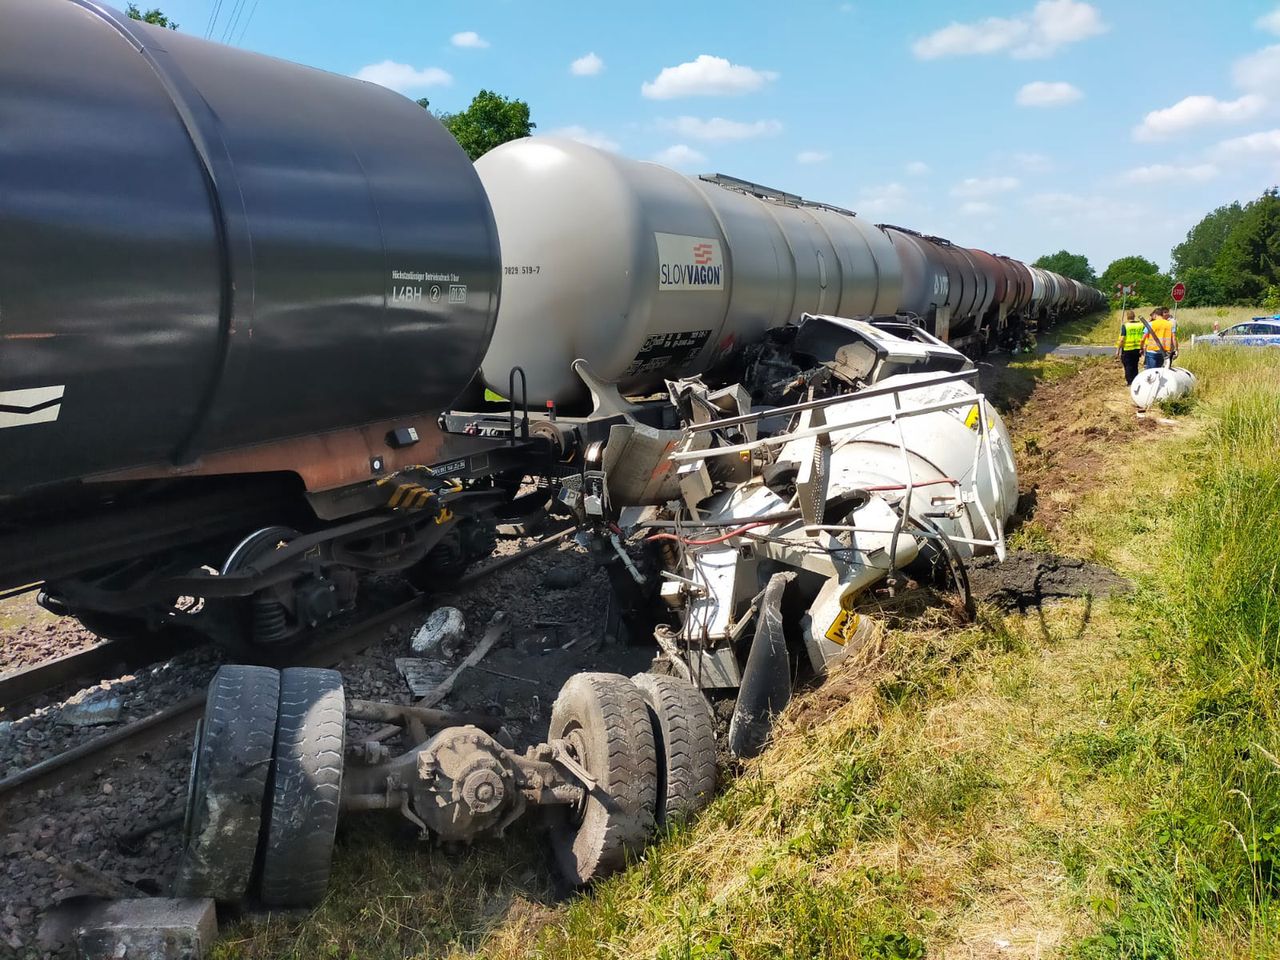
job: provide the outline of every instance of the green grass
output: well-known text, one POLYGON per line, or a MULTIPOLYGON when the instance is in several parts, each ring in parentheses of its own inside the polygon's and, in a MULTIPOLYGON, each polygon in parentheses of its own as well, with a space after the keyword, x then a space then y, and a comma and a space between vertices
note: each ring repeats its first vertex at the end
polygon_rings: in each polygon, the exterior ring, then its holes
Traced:
POLYGON ((1196 403, 1171 425, 1109 449, 1104 482, 1082 497, 1069 523, 1052 533, 1024 524, 1025 545, 1052 548, 1068 541, 1135 579, 1134 597, 1064 602, 1024 616, 983 609, 976 625, 935 622, 888 633, 883 647, 796 700, 781 720, 773 747, 741 773, 693 826, 670 836, 627 871, 563 906, 549 903, 536 838, 527 833, 447 859, 387 830, 358 833, 339 849, 337 884, 328 901, 310 916, 236 926, 217 957, 267 957, 642 958, 913 958, 927 956, 1059 956, 1085 960, 1280 956, 1280 705, 1280 358, 1270 351, 1214 350, 1185 355, 1201 386, 1196 403))
MULTIPOLYGON (((1260 308, 1236 307, 1182 308, 1177 311, 1178 333, 1181 342, 1190 343, 1190 336, 1210 333, 1215 320, 1222 330, 1233 324, 1243 322, 1267 312, 1260 308)), ((1063 344, 1086 344, 1114 346, 1121 322, 1119 309, 1105 313, 1097 314, 1071 321, 1053 329, 1050 333, 1051 338, 1063 344)), ((1149 316, 1151 307, 1137 309, 1138 316, 1149 316)))

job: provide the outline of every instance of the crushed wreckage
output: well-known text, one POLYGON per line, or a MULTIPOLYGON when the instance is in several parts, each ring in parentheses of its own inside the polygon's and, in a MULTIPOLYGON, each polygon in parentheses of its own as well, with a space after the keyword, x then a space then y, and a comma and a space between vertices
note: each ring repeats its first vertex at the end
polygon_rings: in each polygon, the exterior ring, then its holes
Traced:
MULTIPOLYGON (((711 799, 716 777, 716 729, 711 700, 734 702, 726 746, 739 758, 759 753, 790 694, 798 661, 819 677, 874 636, 879 626, 861 607, 870 594, 937 576, 968 595, 964 564, 978 552, 1004 553, 1005 526, 1015 509, 1017 482, 1009 435, 999 415, 977 388, 974 363, 915 324, 807 315, 768 336, 751 358, 742 382, 714 389, 697 377, 668 382, 666 399, 632 404, 580 362, 574 367, 595 396, 591 421, 608 425, 555 480, 557 509, 576 518, 580 537, 608 569, 618 611, 633 641, 652 636, 657 648, 651 671, 633 678, 607 673, 577 673, 560 690, 545 741, 518 753, 498 718, 452 714, 435 707, 442 695, 413 706, 346 699, 335 671, 224 666, 214 682, 193 763, 180 894, 237 902, 251 891, 267 906, 306 905, 324 894, 338 816, 367 811, 393 811, 416 825, 423 837, 452 844, 501 833, 530 809, 544 808, 557 864, 568 881, 581 885, 617 869, 667 820, 692 816, 711 799), (393 724, 372 738, 347 743, 344 721, 357 718, 393 724), (649 417, 655 402, 666 407, 664 418, 649 417)), ((503 628, 496 622, 476 650, 489 649, 503 628)))

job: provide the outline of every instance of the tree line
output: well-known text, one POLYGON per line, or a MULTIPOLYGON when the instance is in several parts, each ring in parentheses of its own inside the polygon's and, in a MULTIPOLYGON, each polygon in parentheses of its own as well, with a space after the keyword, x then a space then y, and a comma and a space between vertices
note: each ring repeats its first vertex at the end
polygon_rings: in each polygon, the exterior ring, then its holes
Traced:
POLYGON ((1124 256, 1112 262, 1098 277, 1085 256, 1064 250, 1038 258, 1034 264, 1099 288, 1119 301, 1116 285, 1136 285, 1136 294, 1128 298, 1133 305, 1172 305, 1171 290, 1176 281, 1186 284, 1185 306, 1244 305, 1280 311, 1280 194, 1275 186, 1244 206, 1237 202, 1222 206, 1205 215, 1171 251, 1171 273, 1162 273, 1156 263, 1140 255, 1124 256))

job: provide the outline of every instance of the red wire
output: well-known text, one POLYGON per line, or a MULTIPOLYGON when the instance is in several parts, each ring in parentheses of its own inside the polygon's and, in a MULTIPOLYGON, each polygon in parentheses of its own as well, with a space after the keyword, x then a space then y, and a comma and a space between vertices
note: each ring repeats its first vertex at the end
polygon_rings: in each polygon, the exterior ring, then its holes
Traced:
MULTIPOLYGON (((907 484, 892 484, 888 485, 871 486, 859 488, 870 492, 875 492, 907 489, 907 484)), ((958 485, 958 481, 951 478, 942 478, 914 483, 910 486, 914 488, 944 483, 958 485)))
POLYGON ((774 526, 778 521, 756 521, 745 525, 711 539, 699 540, 685 538, 673 533, 660 533, 649 536, 645 539, 649 541, 664 540, 675 540, 687 546, 708 546, 722 543, 749 530, 764 526, 774 526))

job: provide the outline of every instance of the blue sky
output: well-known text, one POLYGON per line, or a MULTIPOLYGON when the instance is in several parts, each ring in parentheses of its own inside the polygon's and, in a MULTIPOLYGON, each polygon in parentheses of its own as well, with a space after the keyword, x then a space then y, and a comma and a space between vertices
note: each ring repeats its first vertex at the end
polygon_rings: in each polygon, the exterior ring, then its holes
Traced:
POLYGON ((362 0, 154 0, 191 34, 224 34, 249 49, 384 83, 446 111, 463 108, 480 87, 528 100, 540 133, 565 132, 638 158, 662 160, 689 172, 722 172, 844 207, 879 222, 894 222, 1025 259, 1062 248, 1085 252, 1099 273, 1115 257, 1140 252, 1167 267, 1169 250, 1207 210, 1232 200, 1249 200, 1280 180, 1280 7, 1275 0, 1170 0, 1158 4, 1133 0, 1033 0, 717 2, 566 3, 555 0, 362 0))

